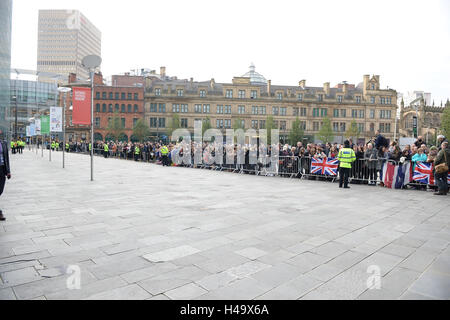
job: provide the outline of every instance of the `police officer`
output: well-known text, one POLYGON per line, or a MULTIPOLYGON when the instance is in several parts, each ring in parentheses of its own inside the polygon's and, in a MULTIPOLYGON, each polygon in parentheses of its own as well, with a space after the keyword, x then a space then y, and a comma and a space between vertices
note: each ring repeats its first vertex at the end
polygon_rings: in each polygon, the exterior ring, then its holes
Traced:
POLYGON ((55 149, 55 142, 53 141, 51 141, 51 150, 54 151, 55 149))
POLYGON ((55 143, 55 150, 58 151, 59 151, 59 143, 57 140, 55 143))
POLYGON ((109 152, 109 147, 107 143, 104 143, 104 157, 107 158, 108 158, 109 152))
POLYGON ((135 161, 138 161, 139 159, 140 153, 140 149, 138 144, 135 145, 134 153, 135 161))
POLYGON ((67 152, 69 152, 70 147, 68 141, 65 145, 66 151, 67 152))
POLYGON ((169 151, 166 145, 163 145, 160 150, 161 153, 163 166, 169 166, 168 161, 168 155, 169 151))
POLYGON ((16 143, 12 140, 11 139, 10 145, 12 152, 12 154, 15 154, 16 152, 16 143))
POLYGON ((338 155, 338 159, 340 163, 339 168, 339 189, 340 187, 341 189, 344 184, 344 188, 351 188, 348 186, 349 174, 350 170, 352 166, 352 163, 356 160, 356 156, 354 152, 350 147, 350 143, 347 139, 345 142, 344 140, 344 147, 340 150, 338 155))

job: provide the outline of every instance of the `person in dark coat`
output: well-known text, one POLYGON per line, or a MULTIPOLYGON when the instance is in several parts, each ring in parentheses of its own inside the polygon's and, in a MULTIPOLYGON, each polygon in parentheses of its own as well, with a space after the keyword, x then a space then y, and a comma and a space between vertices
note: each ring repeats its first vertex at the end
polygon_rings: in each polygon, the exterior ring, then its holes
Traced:
MULTIPOLYGON (((11 178, 10 167, 8 149, 7 143, 2 140, 2 131, 0 128, 0 196, 2 195, 4 188, 6 180, 7 177, 8 181, 11 178)), ((0 221, 2 221, 6 220, 0 208, 0 221)))
MULTIPOLYGON (((450 152, 449 145, 447 141, 446 141, 441 144, 441 149, 434 160, 434 163, 435 169, 439 164, 446 163, 448 168, 450 168, 450 152)), ((434 195, 447 195, 448 191, 448 187, 447 180, 449 172, 449 171, 440 173, 435 172, 434 174, 437 186, 438 186, 438 192, 434 193, 434 195)))

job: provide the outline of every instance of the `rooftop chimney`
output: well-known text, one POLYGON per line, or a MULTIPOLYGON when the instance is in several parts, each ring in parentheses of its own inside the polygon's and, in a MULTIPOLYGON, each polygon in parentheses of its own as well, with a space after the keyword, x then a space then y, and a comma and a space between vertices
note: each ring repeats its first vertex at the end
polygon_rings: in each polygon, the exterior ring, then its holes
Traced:
POLYGON ((366 93, 369 88, 368 89, 369 83, 370 75, 364 75, 363 78, 363 95, 366 96, 366 93))
POLYGON ((346 81, 343 82, 343 88, 342 86, 343 90, 343 93, 346 94, 347 94, 348 89, 348 85, 346 81))
POLYGON ((215 83, 215 81, 213 77, 210 81, 210 85, 211 89, 214 89, 215 83))
POLYGON ((160 66, 160 73, 161 77, 165 77, 166 75, 166 67, 162 66, 161 68, 160 66))
POLYGON ((330 84, 331 83, 327 82, 325 84, 324 82, 323 88, 327 96, 328 95, 330 94, 330 84))
POLYGON ((76 82, 76 78, 77 78, 75 73, 70 73, 69 76, 68 82, 70 83, 74 83, 76 82))
POLYGON ((271 80, 268 80, 267 82, 267 86, 268 96, 271 97, 271 80))

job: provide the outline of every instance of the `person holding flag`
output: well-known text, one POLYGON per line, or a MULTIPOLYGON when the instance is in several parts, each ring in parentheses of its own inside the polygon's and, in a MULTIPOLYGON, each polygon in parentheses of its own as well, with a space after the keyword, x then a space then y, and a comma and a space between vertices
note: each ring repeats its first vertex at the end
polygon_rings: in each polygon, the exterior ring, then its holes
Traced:
POLYGON ((339 168, 339 189, 340 187, 341 189, 344 184, 344 188, 350 188, 348 185, 349 176, 350 170, 354 161, 356 161, 356 157, 355 153, 351 147, 350 149, 350 143, 347 139, 344 142, 344 146, 339 152, 338 157, 339 163, 340 161, 339 168))

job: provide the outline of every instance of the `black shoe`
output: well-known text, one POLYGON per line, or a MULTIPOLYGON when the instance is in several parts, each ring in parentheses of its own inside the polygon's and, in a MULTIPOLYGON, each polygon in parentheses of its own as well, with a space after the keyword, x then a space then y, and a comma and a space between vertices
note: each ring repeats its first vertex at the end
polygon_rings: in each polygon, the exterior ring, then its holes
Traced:
POLYGON ((342 186, 339 186, 339 188, 342 188, 342 186))
POLYGON ((5 221, 6 219, 3 215, 3 214, 0 210, 0 221, 5 221))
POLYGON ((346 186, 343 188, 350 189, 350 187, 348 186, 346 186))
POLYGON ((435 192, 434 195, 446 195, 446 193, 440 192, 435 192))

